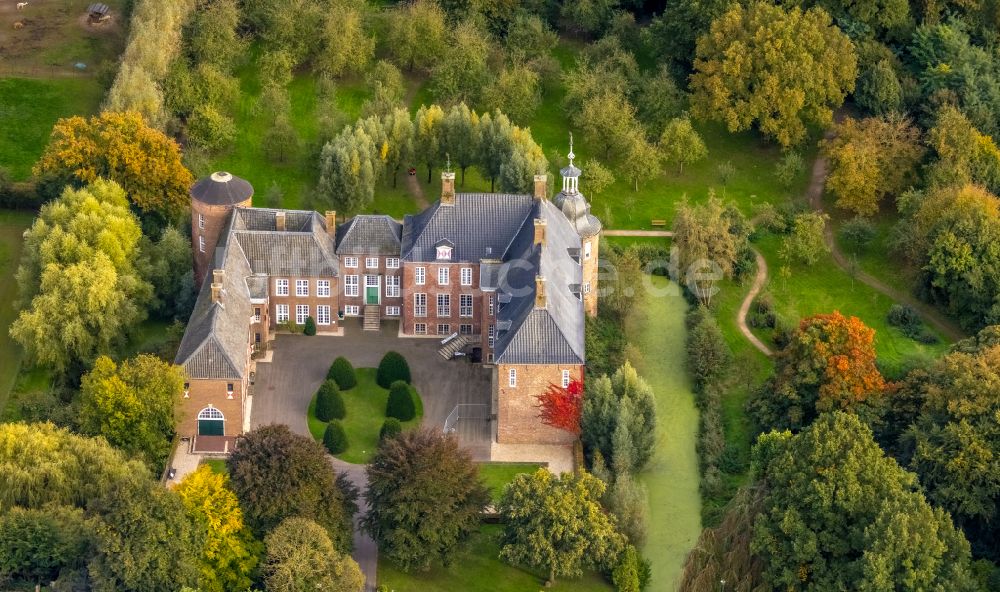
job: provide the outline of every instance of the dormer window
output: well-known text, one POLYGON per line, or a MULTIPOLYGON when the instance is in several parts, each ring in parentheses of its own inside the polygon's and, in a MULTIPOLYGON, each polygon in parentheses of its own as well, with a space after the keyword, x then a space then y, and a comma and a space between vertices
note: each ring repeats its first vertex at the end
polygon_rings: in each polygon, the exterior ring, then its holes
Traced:
POLYGON ((453 248, 447 245, 442 245, 437 247, 436 248, 436 260, 451 260, 453 248))

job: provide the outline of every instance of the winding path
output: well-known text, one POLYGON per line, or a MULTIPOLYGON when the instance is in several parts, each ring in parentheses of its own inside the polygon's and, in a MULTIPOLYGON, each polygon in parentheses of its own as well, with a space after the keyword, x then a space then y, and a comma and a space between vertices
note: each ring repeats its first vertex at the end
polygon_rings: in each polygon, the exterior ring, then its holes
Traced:
POLYGON ((766 261, 759 251, 752 249, 755 257, 757 271, 754 280, 737 313, 737 322, 741 332, 753 346, 767 356, 772 356, 773 352, 750 329, 746 323, 746 318, 752 303, 761 290, 768 277, 768 267, 766 261))

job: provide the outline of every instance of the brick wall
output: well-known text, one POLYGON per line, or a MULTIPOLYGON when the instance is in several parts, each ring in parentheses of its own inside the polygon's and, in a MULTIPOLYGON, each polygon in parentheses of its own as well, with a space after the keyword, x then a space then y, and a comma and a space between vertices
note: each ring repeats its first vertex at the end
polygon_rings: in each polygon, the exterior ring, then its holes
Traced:
POLYGON ((182 437, 189 437, 197 434, 197 416, 200 411, 211 404, 222 412, 225 418, 224 427, 226 436, 242 434, 245 385, 238 380, 204 380, 192 379, 187 384, 187 392, 180 405, 180 417, 178 423, 177 433, 182 437), (227 386, 229 382, 233 382, 233 393, 231 397, 227 392, 227 386))
POLYGON ((409 335, 415 334, 415 323, 427 323, 427 335, 437 335, 437 324, 449 324, 450 333, 459 331, 462 324, 471 325, 472 334, 480 334, 482 322, 482 300, 479 290, 479 263, 429 263, 403 262, 403 333, 409 335), (414 310, 414 293, 423 293, 427 295, 427 316, 416 318, 414 310), (437 298, 438 294, 447 294, 450 298, 450 315, 442 317, 437 316, 437 298), (461 317, 460 297, 463 293, 471 296, 473 312, 471 317, 461 317), (461 268, 471 269, 472 278, 471 285, 461 286, 461 268), (447 285, 439 285, 438 280, 438 272, 439 268, 448 268, 449 280, 447 285), (425 267, 425 285, 417 285, 415 281, 415 270, 419 267, 425 267))
POLYGON ((341 288, 337 277, 298 277, 294 276, 282 277, 273 276, 268 278, 269 284, 269 296, 268 305, 272 327, 276 327, 278 323, 277 307, 279 304, 288 305, 289 309, 289 320, 296 320, 296 305, 305 305, 309 307, 309 313, 317 322, 317 332, 335 332, 339 326, 337 315, 341 307, 339 300, 341 288), (317 309, 318 305, 327 305, 331 307, 331 321, 329 325, 322 325, 318 324, 317 309), (330 280, 330 297, 317 296, 317 280, 330 280), (307 280, 309 284, 309 296, 296 296, 296 280, 307 280), (277 296, 277 283, 279 279, 288 280, 288 296, 277 296))
MULTIPOLYGON (((215 250, 220 237, 227 223, 229 214, 232 210, 233 206, 206 204, 196 199, 192 199, 191 207, 192 217, 192 250, 194 257, 194 267, 196 286, 201 286, 209 269, 211 269, 215 250), (204 238, 205 247, 202 252, 200 238, 204 238)), ((251 200, 247 200, 237 205, 241 207, 251 207, 251 200)))
POLYGON ((597 315, 598 277, 598 259, 599 255, 598 251, 600 234, 584 239, 581 247, 582 269, 582 280, 585 287, 589 283, 590 287, 589 292, 585 293, 583 297, 584 307, 587 316, 593 317, 597 315), (585 258, 587 244, 590 244, 590 254, 589 258, 585 258))
POLYGON ((386 256, 368 256, 361 254, 339 255, 341 275, 339 301, 342 308, 349 305, 357 305, 363 314, 365 303, 365 276, 372 275, 381 276, 379 285, 381 318, 391 318, 398 319, 400 316, 388 316, 387 311, 388 306, 402 307, 403 301, 403 295, 402 280, 400 280, 400 297, 387 297, 387 282, 386 277, 402 277, 402 268, 396 268, 390 269, 386 267, 386 256), (358 296, 347 296, 344 287, 346 283, 344 277, 350 275, 358 275, 358 296), (349 257, 356 257, 359 265, 355 268, 347 268, 345 261, 349 257), (378 258, 378 265, 374 268, 367 268, 366 263, 366 258, 378 258))
POLYGON ((582 380, 584 367, 580 365, 518 365, 498 364, 494 369, 493 383, 495 390, 495 402, 497 414, 497 439, 498 443, 529 444, 563 444, 572 443, 576 437, 565 431, 543 424, 538 416, 537 397, 551 384, 561 384, 563 370, 570 371, 570 379, 582 380), (516 387, 509 386, 509 373, 511 369, 517 370, 516 387))

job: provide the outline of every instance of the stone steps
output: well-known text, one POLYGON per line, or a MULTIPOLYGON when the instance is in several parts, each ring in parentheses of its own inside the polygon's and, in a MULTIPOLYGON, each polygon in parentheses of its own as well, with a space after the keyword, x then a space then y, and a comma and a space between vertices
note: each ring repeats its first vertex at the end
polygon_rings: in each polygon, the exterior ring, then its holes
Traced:
POLYGON ((472 339, 468 336, 464 335, 460 335, 449 342, 437 351, 444 359, 449 360, 453 358, 455 353, 461 350, 471 343, 472 343, 472 339))
POLYGON ((364 309, 363 328, 366 331, 380 331, 380 307, 377 305, 366 305, 364 309))

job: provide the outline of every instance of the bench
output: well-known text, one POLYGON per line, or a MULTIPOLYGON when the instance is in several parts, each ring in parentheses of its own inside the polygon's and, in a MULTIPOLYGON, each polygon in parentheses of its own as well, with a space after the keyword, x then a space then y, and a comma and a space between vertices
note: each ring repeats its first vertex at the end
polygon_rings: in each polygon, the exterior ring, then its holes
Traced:
POLYGON ((654 227, 665 227, 666 225, 666 220, 659 220, 653 219, 655 220, 651 220, 651 226, 654 227))

